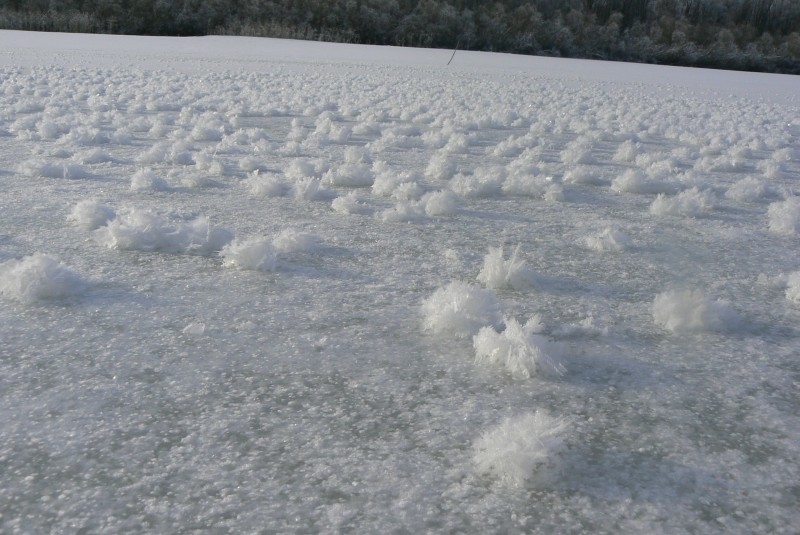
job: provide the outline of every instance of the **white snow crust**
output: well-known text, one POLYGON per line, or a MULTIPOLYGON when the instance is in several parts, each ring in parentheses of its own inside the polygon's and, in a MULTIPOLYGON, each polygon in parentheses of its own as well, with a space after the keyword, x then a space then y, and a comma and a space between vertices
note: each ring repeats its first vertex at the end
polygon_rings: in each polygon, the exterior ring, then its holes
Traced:
POLYGON ((800 523, 797 501, 800 476, 800 276, 800 81, 798 77, 456 51, 433 50, 234 37, 168 38, 0 31, 0 533, 695 533, 794 533, 800 523))

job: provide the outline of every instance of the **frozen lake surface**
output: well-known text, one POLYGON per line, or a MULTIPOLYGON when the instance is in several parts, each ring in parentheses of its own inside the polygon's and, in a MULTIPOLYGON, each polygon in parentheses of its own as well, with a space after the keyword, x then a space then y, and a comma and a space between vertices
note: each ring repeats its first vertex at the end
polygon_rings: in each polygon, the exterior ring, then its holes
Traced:
POLYGON ((242 38, 153 38, 0 32, 0 531, 7 533, 106 533, 149 532, 794 533, 800 523, 800 83, 797 77, 463 52, 419 50, 242 38))

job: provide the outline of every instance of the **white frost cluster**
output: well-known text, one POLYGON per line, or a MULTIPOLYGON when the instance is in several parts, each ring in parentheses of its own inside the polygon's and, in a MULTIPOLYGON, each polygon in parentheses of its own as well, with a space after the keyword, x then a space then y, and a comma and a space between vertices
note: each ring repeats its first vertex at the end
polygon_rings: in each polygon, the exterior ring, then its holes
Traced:
POLYGON ((100 244, 113 249, 151 251, 200 255, 208 255, 217 251, 233 239, 233 234, 228 230, 212 226, 208 218, 203 215, 193 220, 174 222, 153 211, 135 208, 117 216, 106 225, 94 231, 95 238, 100 244))
POLYGON ((444 287, 438 289, 428 298, 423 301, 422 308, 424 329, 435 334, 450 334, 458 338, 466 339, 474 335, 484 326, 501 324, 502 317, 500 304, 491 290, 487 290, 459 281, 454 281, 444 287))
POLYGON ((110 207, 90 199, 85 199, 77 203, 67 218, 70 221, 74 222, 75 225, 85 230, 94 230, 103 226, 116 217, 115 211, 110 207))
POLYGON ((666 196, 660 193, 650 206, 650 212, 656 215, 662 216, 666 215, 695 217, 704 215, 712 209, 714 204, 714 196, 712 192, 695 187, 684 191, 674 196, 666 196))
POLYGON ((267 271, 274 271, 277 263, 277 251, 270 240, 262 238, 253 238, 243 241, 235 240, 226 245, 220 252, 220 255, 223 259, 223 264, 227 267, 235 267, 246 270, 267 271))
POLYGON ((157 176, 151 169, 140 169, 131 177, 131 191, 168 191, 172 189, 168 182, 164 178, 157 176))
POLYGON ((772 233, 781 234, 792 235, 800 233, 800 197, 796 196, 788 198, 784 201, 775 202, 769 205, 768 211, 769 229, 772 233))
POLYGON ((519 246, 517 246, 509 259, 504 259, 503 247, 491 247, 484 259, 483 267, 477 277, 478 281, 488 288, 496 289, 511 288, 522 291, 533 286, 536 275, 535 271, 528 267, 523 259, 519 258, 519 246))
POLYGON ((554 349, 552 345, 545 337, 540 335, 543 329, 540 317, 536 314, 523 325, 513 318, 505 318, 505 328, 500 332, 489 326, 482 328, 473 338, 476 362, 502 366, 517 378, 528 378, 541 373, 559 375, 564 374, 564 368, 553 357, 554 349))
POLYGON ((729 331, 734 329, 741 324, 741 317, 727 302, 719 300, 712 300, 699 290, 670 290, 657 295, 652 306, 654 320, 657 325, 674 332, 729 331))
POLYGON ((787 299, 791 301, 796 304, 800 305, 800 271, 796 271, 788 275, 787 279, 786 290, 785 294, 787 299))
POLYGON ((627 234, 620 230, 611 227, 607 227, 600 233, 596 235, 587 236, 584 240, 585 245, 591 250, 599 252, 614 252, 624 250, 631 246, 631 241, 627 234))
POLYGON ((497 426, 483 433, 473 444, 473 460, 476 471, 480 474, 489 476, 497 480, 502 484, 517 487, 521 486, 543 468, 554 465, 564 446, 564 435, 570 425, 566 420, 552 417, 541 409, 505 419, 497 426))
POLYGON ((5 298, 30 304, 37 301, 62 298, 80 294, 87 288, 88 284, 81 276, 52 256, 40 253, 36 253, 18 260, 14 259, 0 263, 0 294, 5 298))

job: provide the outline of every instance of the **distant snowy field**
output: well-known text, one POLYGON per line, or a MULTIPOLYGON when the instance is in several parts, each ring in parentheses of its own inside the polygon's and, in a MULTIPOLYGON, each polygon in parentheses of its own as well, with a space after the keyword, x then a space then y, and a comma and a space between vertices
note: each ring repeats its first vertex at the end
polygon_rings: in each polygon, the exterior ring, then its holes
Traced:
POLYGON ((0 525, 2 533, 251 532, 474 533, 796 533, 800 515, 800 78, 463 52, 446 67, 451 52, 239 38, 148 38, 4 32, 0 32, 0 525))

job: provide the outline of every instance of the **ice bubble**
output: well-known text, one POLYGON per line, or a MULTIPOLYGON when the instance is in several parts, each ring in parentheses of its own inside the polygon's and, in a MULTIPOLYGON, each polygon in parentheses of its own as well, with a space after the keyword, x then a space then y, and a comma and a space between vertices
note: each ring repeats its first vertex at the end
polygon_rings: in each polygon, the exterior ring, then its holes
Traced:
POLYGON ((87 288, 88 284, 82 277, 62 263, 57 258, 41 253, 36 253, 18 260, 14 259, 0 263, 0 294, 5 298, 26 303, 31 303, 41 300, 57 299, 79 294, 87 288))
POLYGON ((473 338, 473 344, 476 362, 504 366, 515 378, 527 378, 542 373, 560 375, 564 373, 564 368, 552 358, 553 347, 544 336, 539 335, 544 328, 538 315, 534 315, 523 325, 513 318, 505 318, 505 328, 500 332, 496 331, 494 327, 488 326, 482 328, 473 338))
POLYGON ((701 216, 709 212, 714 207, 714 194, 708 190, 703 190, 696 187, 684 191, 674 196, 668 197, 662 193, 657 196, 650 207, 650 212, 656 215, 671 215, 676 216, 680 215, 692 217, 701 216))
POLYGON ((500 304, 491 290, 487 290, 459 281, 453 281, 446 286, 438 289, 428 298, 423 301, 422 308, 424 330, 437 334, 450 334, 458 338, 466 339, 474 335, 484 326, 501 324, 502 317, 500 304))
POLYGON ((769 205, 768 211, 769 229, 772 233, 781 234, 792 235, 800 233, 800 197, 795 196, 789 198, 784 201, 775 202, 769 205))
POLYGON ((542 409, 512 417, 508 417, 495 427, 484 432, 473 444, 473 462, 478 473, 492 477, 502 484, 517 487, 521 486, 543 468, 555 464, 557 457, 564 445, 564 435, 569 426, 568 421, 552 417, 542 409))
POLYGON ((151 169, 141 169, 132 176, 130 189, 133 191, 169 191, 173 188, 166 182, 166 180, 158 176, 151 169))
POLYGON ((494 289, 511 288, 522 291, 531 288, 534 284, 536 273, 526 265, 525 261, 518 257, 520 248, 518 244, 508 260, 504 259, 503 247, 490 247, 488 253, 484 258, 484 264, 477 277, 478 281, 488 288, 494 289))
POLYGON ((265 238, 251 238, 246 240, 235 240, 227 244, 219 253, 223 260, 223 264, 227 267, 235 267, 246 270, 267 271, 274 271, 277 263, 277 250, 271 241, 265 238))
POLYGON ((94 231, 95 238, 98 243, 112 249, 151 251, 200 255, 208 255, 218 251, 234 238, 229 230, 212 226, 207 217, 201 216, 189 221, 181 221, 173 222, 153 211, 134 208, 118 216, 106 225, 94 231))
POLYGON ((733 330, 741 325, 742 320, 738 313, 725 301, 709 299, 701 290, 670 290, 657 295, 652 306, 654 320, 657 325, 674 332, 688 332, 711 331, 723 332, 733 330))
POLYGON ((621 251, 629 247, 631 243, 630 238, 622 231, 612 227, 606 227, 600 234, 596 235, 587 236, 584 240, 585 245, 590 249, 598 252, 617 251, 621 251))
POLYGON ((86 230, 94 230, 103 226, 116 217, 115 211, 110 207, 90 199, 85 199, 78 202, 66 219, 75 223, 79 227, 86 230))

